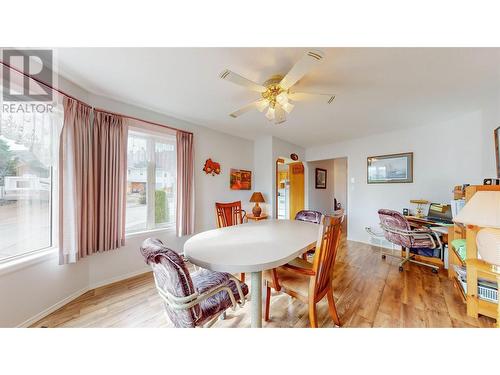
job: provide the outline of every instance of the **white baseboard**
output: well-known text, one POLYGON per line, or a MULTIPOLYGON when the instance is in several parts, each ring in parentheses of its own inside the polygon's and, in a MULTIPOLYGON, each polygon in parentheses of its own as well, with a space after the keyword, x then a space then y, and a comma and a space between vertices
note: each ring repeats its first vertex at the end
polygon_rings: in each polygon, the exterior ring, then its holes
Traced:
POLYGON ((118 276, 99 282, 93 284, 74 293, 51 306, 41 312, 30 318, 26 320, 17 326, 19 328, 26 328, 30 326, 36 322, 44 318, 55 311, 79 297, 85 293, 94 289, 108 285, 117 282, 122 281, 145 273, 152 272, 148 267, 143 269, 118 276))

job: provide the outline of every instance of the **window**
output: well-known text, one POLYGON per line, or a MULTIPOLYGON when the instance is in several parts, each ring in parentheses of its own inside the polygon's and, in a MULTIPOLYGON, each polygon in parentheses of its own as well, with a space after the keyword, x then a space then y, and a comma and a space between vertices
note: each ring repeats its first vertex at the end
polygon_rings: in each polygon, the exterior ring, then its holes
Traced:
POLYGON ((28 113, 24 112, 10 113, 4 112, 0 113, 0 261, 6 260, 54 246, 54 213, 58 210, 54 207, 57 176, 56 172, 58 151, 58 142, 62 121, 61 111, 54 108, 52 113, 28 113))
POLYGON ((131 233, 160 228, 169 227, 175 225, 176 209, 176 142, 175 136, 163 135, 146 131, 130 130, 128 138, 127 194, 126 223, 126 232, 131 233))

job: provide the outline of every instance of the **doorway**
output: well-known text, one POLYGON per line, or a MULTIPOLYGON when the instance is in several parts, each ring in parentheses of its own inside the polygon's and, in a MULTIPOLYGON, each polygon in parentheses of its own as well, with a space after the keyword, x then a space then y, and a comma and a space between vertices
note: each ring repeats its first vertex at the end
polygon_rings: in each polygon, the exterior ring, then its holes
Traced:
POLYGON ((308 209, 318 211, 324 214, 330 215, 336 210, 343 209, 346 216, 344 222, 347 226, 348 192, 348 162, 347 157, 341 157, 309 162, 307 162, 308 171, 307 176, 307 205, 308 209))
POLYGON ((304 166, 302 162, 283 157, 279 157, 276 162, 276 195, 275 200, 276 204, 275 211, 275 219, 293 219, 297 212, 304 209, 305 201, 305 192, 304 185, 305 181, 304 174, 304 166))

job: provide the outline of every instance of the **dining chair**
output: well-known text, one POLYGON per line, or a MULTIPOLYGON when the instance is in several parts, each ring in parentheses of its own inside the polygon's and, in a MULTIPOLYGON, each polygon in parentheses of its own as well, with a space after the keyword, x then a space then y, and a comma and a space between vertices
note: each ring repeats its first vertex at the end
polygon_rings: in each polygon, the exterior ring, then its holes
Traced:
POLYGON ((316 244, 316 253, 312 264, 299 257, 281 267, 265 271, 263 275, 266 285, 265 320, 268 321, 270 317, 270 306, 271 288, 283 292, 308 304, 310 325, 314 328, 318 327, 316 304, 326 296, 328 301, 329 313, 332 319, 337 326, 341 325, 334 301, 332 281, 333 271, 341 233, 342 217, 336 216, 323 216, 318 227, 318 238, 316 244))
MULTIPOLYGON (((302 210, 296 213, 294 220, 309 222, 317 224, 319 224, 322 216, 322 213, 317 211, 311 210, 302 210)), ((312 249, 302 254, 302 258, 307 261, 307 255, 310 254, 314 253, 314 249, 312 249)))
MULTIPOLYGON (((236 201, 229 203, 224 203, 216 202, 215 204, 216 212, 217 228, 221 228, 236 225, 242 224, 246 216, 246 211, 242 209, 241 201, 236 201)), ((245 281, 245 274, 241 272, 240 277, 240 281, 243 282, 245 281)))
POLYGON ((163 302, 167 314, 176 328, 210 327, 230 306, 234 311, 238 305, 243 306, 248 292, 248 286, 229 273, 211 271, 200 267, 196 272, 190 274, 185 262, 179 254, 168 248, 158 239, 148 238, 142 244, 140 251, 146 262, 152 267, 156 288, 163 302))
POLYGON ((226 227, 234 225, 242 224, 246 216, 246 211, 242 209, 241 201, 237 201, 229 203, 223 203, 217 202, 215 203, 217 220, 217 227, 219 228, 226 227))
POLYGON ((314 223, 319 224, 321 220, 322 215, 321 212, 316 211, 312 210, 302 210, 296 213, 294 220, 295 219, 296 220, 314 223))

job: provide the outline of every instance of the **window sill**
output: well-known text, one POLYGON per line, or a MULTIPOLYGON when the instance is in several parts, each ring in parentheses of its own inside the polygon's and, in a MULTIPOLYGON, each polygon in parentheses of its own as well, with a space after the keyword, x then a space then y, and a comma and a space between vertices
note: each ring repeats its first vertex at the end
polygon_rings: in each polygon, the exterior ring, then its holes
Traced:
POLYGON ((130 233, 125 236, 126 240, 141 237, 143 237, 147 235, 152 235, 160 233, 164 233, 171 234, 175 235, 176 230, 175 225, 168 226, 168 227, 152 229, 143 231, 130 233))
POLYGON ((53 247, 35 253, 0 263, 0 275, 7 274, 29 266, 49 260, 53 258, 56 259, 58 253, 57 248, 53 247))
MULTIPOLYGON (((54 259, 57 260, 58 256, 58 248, 53 247, 31 254, 14 259, 0 262, 0 276, 31 266, 35 264, 54 259)), ((126 234, 126 240, 136 238, 162 233, 171 235, 175 235, 175 225, 167 227, 126 234)))

